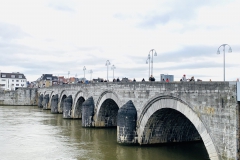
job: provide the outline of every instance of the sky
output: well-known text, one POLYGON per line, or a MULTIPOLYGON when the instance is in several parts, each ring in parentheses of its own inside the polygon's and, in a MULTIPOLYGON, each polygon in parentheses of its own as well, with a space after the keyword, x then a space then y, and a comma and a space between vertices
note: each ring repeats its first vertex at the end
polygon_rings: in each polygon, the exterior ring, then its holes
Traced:
POLYGON ((224 77, 224 58, 225 60, 225 77, 226 81, 236 81, 240 76, 240 0, 203 0, 199 1, 193 0, 150 0, 146 1, 128 0, 115 1, 111 0, 86 0, 0 0, 0 68, 1 72, 19 72, 24 74, 28 81, 35 81, 43 74, 52 74, 56 76, 75 77, 80 78, 85 77, 89 79, 98 77, 111 80, 118 77, 121 79, 125 77, 141 81, 143 78, 148 79, 149 73, 149 66, 146 62, 149 54, 151 59, 153 58, 153 71, 153 75, 158 82, 160 79, 160 74, 174 75, 174 81, 179 81, 184 73, 189 78, 193 76, 204 81, 223 81, 224 77), (110 61, 110 65, 105 66, 108 59, 110 61), (226 44, 224 53, 222 44, 226 44), (228 52, 230 45, 232 52, 228 52), (113 64, 116 68, 111 70, 113 64), (216 54, 219 48, 220 54, 216 54), (154 56, 155 51, 158 56, 154 56), (85 65, 86 70, 83 69, 85 65))

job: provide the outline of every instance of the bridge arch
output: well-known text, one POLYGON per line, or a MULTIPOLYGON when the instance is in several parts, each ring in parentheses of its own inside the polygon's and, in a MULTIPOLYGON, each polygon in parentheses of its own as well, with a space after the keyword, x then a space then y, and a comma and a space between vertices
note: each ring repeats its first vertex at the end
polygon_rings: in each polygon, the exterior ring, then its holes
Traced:
POLYGON ((63 112, 64 99, 67 98, 68 95, 66 91, 64 89, 60 94, 59 102, 58 107, 58 112, 61 113, 63 112))
POLYGON ((54 91, 51 91, 50 95, 49 93, 49 98, 48 109, 52 109, 51 108, 52 97, 55 95, 54 91))
POLYGON ((105 91, 103 92, 102 92, 98 99, 97 103, 96 104, 97 110, 95 126, 98 127, 110 127, 117 126, 117 116, 118 110, 121 106, 121 102, 116 93, 115 93, 111 91, 105 91))
POLYGON ((82 118, 82 104, 87 98, 88 97, 84 97, 84 95, 83 90, 82 92, 81 90, 77 92, 75 97, 73 101, 73 109, 72 114, 73 118, 82 118))
POLYGON ((217 149, 213 142, 212 138, 204 124, 197 114, 196 114, 188 104, 180 99, 170 96, 159 96, 155 97, 148 101, 146 105, 144 105, 143 109, 138 119, 137 129, 138 137, 138 142, 141 144, 158 143, 175 142, 180 140, 187 141, 192 140, 196 140, 198 137, 202 139, 208 153, 210 159, 219 159, 217 149), (186 140, 186 135, 184 138, 184 134, 188 134, 187 132, 176 134, 173 136, 175 132, 179 132, 182 128, 183 131, 185 129, 193 136, 186 140), (177 136, 177 140, 175 139, 177 136))

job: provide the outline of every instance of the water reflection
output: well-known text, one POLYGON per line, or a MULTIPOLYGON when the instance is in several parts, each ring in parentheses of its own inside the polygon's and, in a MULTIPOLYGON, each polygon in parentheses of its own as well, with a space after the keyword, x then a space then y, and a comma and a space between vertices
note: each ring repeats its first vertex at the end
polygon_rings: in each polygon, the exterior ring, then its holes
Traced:
POLYGON ((51 159, 85 160, 135 160, 152 160, 156 159, 167 160, 200 160, 207 159, 208 155, 204 146, 203 143, 196 143, 153 146, 123 146, 116 143, 116 128, 109 128, 105 129, 101 128, 81 128, 81 120, 75 119, 63 119, 61 114, 51 114, 49 110, 42 110, 37 107, 21 106, 0 106, 0 160, 31 159, 38 160, 47 159, 51 159))

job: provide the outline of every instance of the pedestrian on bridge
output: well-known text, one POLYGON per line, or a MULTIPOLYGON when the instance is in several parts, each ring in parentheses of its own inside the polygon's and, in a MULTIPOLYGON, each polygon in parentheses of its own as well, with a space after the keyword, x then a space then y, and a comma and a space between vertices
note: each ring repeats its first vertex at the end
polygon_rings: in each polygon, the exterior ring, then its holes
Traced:
POLYGON ((149 77, 149 81, 155 81, 155 79, 152 75, 149 77))
POLYGON ((182 81, 186 82, 187 81, 185 73, 182 78, 182 81))

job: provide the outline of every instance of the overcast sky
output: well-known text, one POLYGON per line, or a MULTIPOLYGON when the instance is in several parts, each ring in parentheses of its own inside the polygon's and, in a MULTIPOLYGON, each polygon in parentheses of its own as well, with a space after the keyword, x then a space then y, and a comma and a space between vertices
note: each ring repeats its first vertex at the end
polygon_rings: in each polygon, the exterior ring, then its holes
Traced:
POLYGON ((184 73, 189 78, 194 75, 196 79, 219 81, 223 81, 223 49, 222 44, 226 44, 230 45, 232 49, 232 53, 228 53, 229 46, 226 46, 225 58, 226 70, 225 74, 227 81, 235 81, 240 75, 240 0, 234 0, 150 0, 146 1, 132 0, 123 0, 119 1, 107 0, 96 1, 90 0, 86 1, 80 0, 0 0, 0 68, 1 72, 23 72, 29 81, 34 81, 43 74, 50 74, 68 77, 68 71, 70 71, 69 77, 84 77, 83 67, 86 66, 85 77, 90 80, 90 75, 89 71, 92 70, 92 78, 102 78, 107 79, 107 66, 104 65, 108 59, 111 64, 108 69, 108 77, 111 81, 113 77, 113 71, 110 66, 115 65, 114 76, 120 78, 127 77, 139 81, 143 78, 147 79, 149 72, 149 66, 146 62, 149 53, 151 49, 155 49, 157 56, 153 56, 153 75, 159 82, 160 78, 160 74, 165 74, 174 75, 175 81, 179 81, 184 73), (218 56, 217 51, 220 46, 220 53, 218 56))

